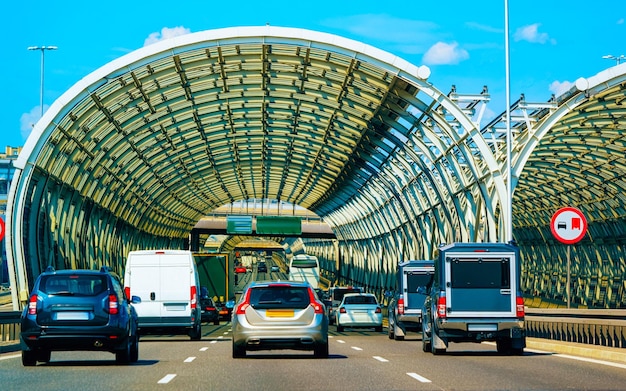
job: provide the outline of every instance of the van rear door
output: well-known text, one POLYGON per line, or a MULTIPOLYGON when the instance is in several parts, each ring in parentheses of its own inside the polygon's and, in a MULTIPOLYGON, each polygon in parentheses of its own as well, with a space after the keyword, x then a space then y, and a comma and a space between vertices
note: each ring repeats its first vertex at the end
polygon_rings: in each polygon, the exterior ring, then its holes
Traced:
POLYGON ((447 302, 447 318, 456 317, 516 317, 516 288, 515 284, 517 280, 515 260, 515 253, 511 252, 448 252, 445 257, 446 276, 447 280, 445 286, 447 302))
POLYGON ((417 314, 421 314, 421 310, 427 295, 427 293, 425 289, 422 292, 418 293, 418 287, 426 288, 432 284, 433 275, 434 271, 434 267, 414 267, 416 268, 405 267, 403 271, 403 285, 404 289, 403 296, 405 301, 404 304, 404 308, 405 314, 409 314, 413 313, 417 314))

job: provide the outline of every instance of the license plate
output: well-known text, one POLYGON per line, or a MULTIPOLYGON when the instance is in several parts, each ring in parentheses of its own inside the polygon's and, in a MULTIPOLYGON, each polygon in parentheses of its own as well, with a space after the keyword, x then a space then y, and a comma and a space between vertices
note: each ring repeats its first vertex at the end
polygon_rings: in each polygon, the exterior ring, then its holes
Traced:
POLYGON ((55 315, 55 320, 89 320, 89 313, 87 312, 69 311, 66 311, 62 312, 56 312, 55 315))
POLYGON ((266 316, 269 317, 293 317, 294 315, 294 311, 292 310, 277 310, 273 309, 275 310, 266 310, 266 316))

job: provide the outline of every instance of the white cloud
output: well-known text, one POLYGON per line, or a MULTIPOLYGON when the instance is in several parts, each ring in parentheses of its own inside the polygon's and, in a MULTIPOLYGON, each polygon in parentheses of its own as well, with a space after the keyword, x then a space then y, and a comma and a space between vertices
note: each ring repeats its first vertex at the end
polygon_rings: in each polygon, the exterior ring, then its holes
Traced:
MULTIPOLYGON (((20 118, 20 131, 23 141, 27 140, 34 126, 41 117, 40 106, 35 106, 27 113, 23 113, 20 118)), ((48 109, 48 105, 44 105, 44 113, 48 109)))
POLYGON ((162 28, 160 32, 153 32, 146 38, 144 42, 144 47, 154 43, 167 39, 191 33, 190 29, 186 28, 182 26, 177 27, 171 28, 166 27, 162 28))
POLYGON ((548 42, 556 45, 556 40, 550 38, 547 33, 539 32, 540 23, 535 23, 535 24, 524 26, 516 30, 514 34, 514 40, 517 41, 527 41, 527 42, 544 44, 548 42))
POLYGON ((428 49, 424 55, 422 60, 424 64, 431 65, 452 64, 456 64, 469 58, 469 53, 465 50, 458 47, 458 43, 456 42, 450 43, 438 42, 428 49))
POLYGON ((574 83, 567 81, 559 82, 561 81, 555 81, 550 84, 549 89, 557 97, 561 95, 567 91, 574 86, 574 83))

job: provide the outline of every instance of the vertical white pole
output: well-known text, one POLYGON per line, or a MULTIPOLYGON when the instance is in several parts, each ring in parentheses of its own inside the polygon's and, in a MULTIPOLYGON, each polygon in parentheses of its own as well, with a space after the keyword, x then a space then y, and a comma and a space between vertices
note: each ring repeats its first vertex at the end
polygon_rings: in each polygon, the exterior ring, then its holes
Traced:
POLYGON ((512 137, 510 119, 510 68, 509 57, 510 53, 509 44, 509 27, 508 0, 504 0, 505 28, 505 70, 506 98, 506 134, 507 156, 506 160, 507 168, 507 192, 508 200, 507 211, 505 219, 506 229, 506 242, 513 240, 512 227, 512 200, 513 196, 512 191, 512 163, 511 159, 512 149, 512 137))

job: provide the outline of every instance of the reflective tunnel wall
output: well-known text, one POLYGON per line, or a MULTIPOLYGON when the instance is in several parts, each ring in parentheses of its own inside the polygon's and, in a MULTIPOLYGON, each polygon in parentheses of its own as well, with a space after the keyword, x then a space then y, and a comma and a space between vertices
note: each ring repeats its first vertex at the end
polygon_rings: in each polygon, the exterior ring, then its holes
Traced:
POLYGON ((22 243, 25 253, 27 275, 30 276, 28 283, 30 289, 36 277, 49 265, 59 269, 74 269, 81 268, 96 269, 105 265, 113 268, 118 274, 122 274, 127 253, 132 250, 155 248, 185 248, 188 242, 186 238, 169 238, 150 235, 135 228, 98 206, 91 200, 82 196, 75 190, 56 182, 42 172, 36 170, 28 191, 31 196, 24 207, 22 243))

